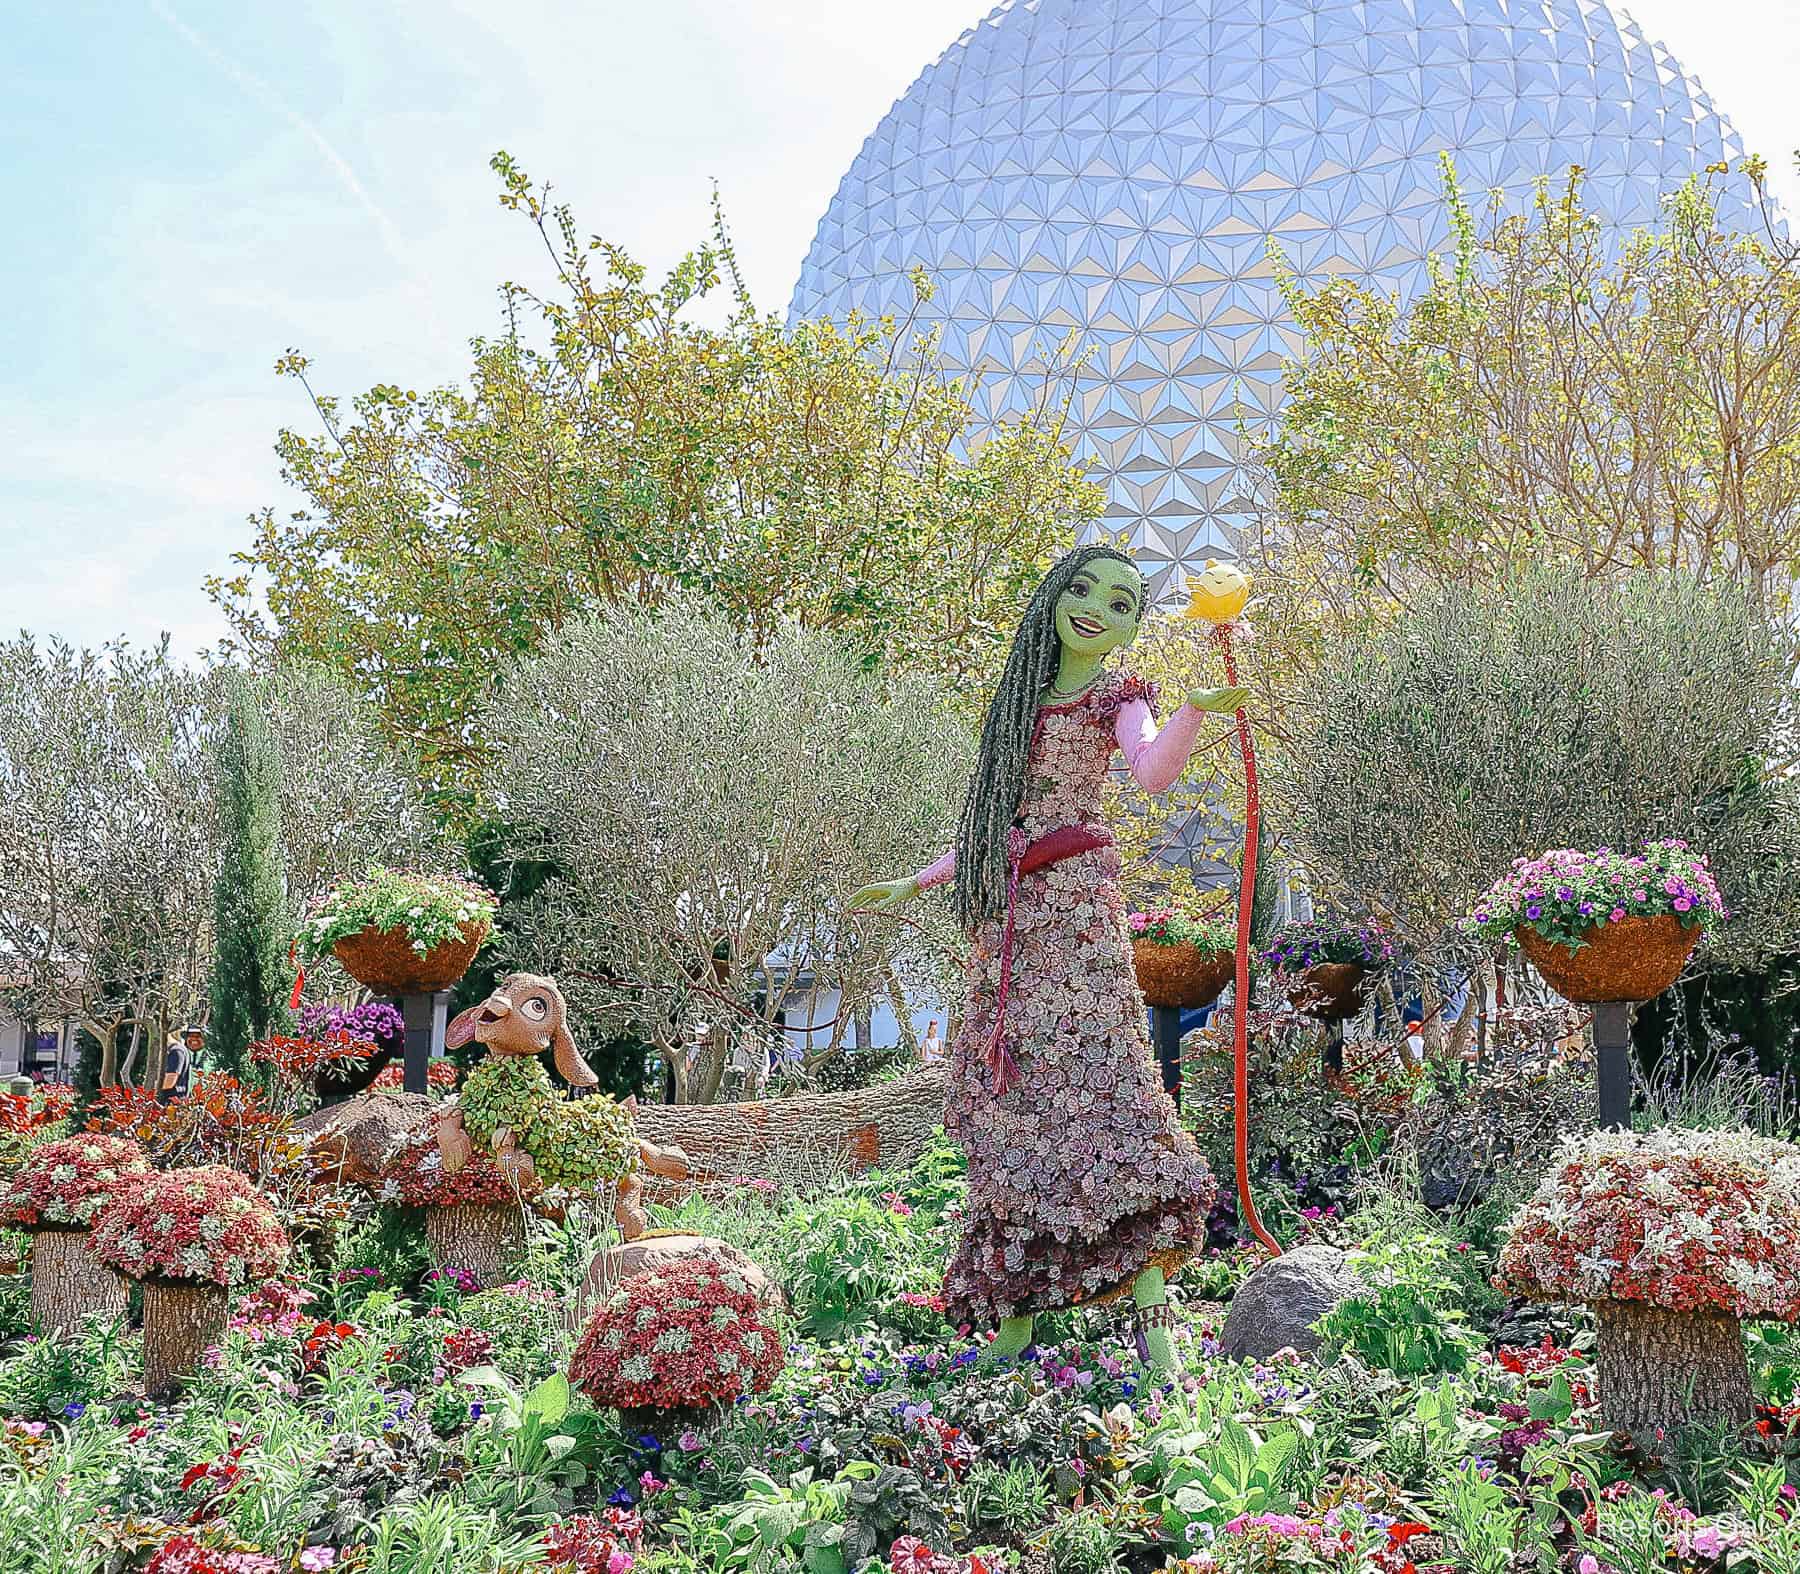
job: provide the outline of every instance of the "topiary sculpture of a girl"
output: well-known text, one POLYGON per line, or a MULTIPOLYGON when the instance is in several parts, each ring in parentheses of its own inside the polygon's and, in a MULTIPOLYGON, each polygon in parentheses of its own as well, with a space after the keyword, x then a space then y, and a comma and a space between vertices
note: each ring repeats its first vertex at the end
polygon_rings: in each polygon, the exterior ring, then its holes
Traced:
POLYGON ((1107 545, 1071 551, 1053 566, 1028 604, 988 711, 953 850, 914 876, 864 887, 851 901, 855 909, 891 912, 929 887, 954 880, 953 901, 972 942, 960 1029, 949 1053, 946 1129, 968 1154, 968 1191, 963 1234, 944 1279, 950 1321, 1000 1325, 988 1357, 1017 1357, 1031 1342, 1034 1313, 1131 1294, 1138 1309, 1140 1349, 1155 1370, 1174 1369, 1164 1278, 1203 1241, 1214 1180, 1161 1084, 1149 1044, 1145 1004, 1134 975, 1119 852, 1102 818, 1102 787, 1116 752, 1124 756, 1138 785, 1151 794, 1170 788, 1187 765, 1204 712, 1233 712, 1246 701, 1243 689, 1197 689, 1159 730, 1152 686, 1105 663, 1137 635, 1148 598, 1144 579, 1128 554, 1107 545))

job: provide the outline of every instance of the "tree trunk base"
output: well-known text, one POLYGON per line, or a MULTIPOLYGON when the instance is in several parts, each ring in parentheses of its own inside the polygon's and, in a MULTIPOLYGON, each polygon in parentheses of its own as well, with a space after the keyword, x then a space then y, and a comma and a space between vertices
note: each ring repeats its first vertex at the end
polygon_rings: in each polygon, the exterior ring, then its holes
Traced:
POLYGON ((205 1353, 224 1331, 229 1307, 225 1288, 209 1283, 180 1284, 146 1279, 143 1283, 143 1361, 146 1394, 160 1398, 174 1391, 182 1380, 197 1372, 205 1353))
POLYGON ((443 1269, 460 1269, 472 1275, 486 1289, 506 1281, 508 1265, 524 1243, 524 1225, 520 1209, 513 1205, 465 1205, 429 1206, 426 1210, 426 1235, 428 1251, 434 1266, 443 1269))
POLYGON ((88 1230, 39 1230, 32 1233, 31 1262, 31 1320, 42 1337, 77 1331, 85 1315, 95 1314, 114 1322, 124 1317, 127 1306, 126 1281, 96 1260, 87 1249, 88 1230))
POLYGON ((1606 1301, 1596 1308, 1600 1327, 1596 1357, 1601 1417, 1609 1429, 1628 1432, 1641 1447, 1653 1449, 1671 1442, 1684 1425, 1722 1422, 1745 1426, 1753 1419, 1754 1402, 1739 1320, 1718 1312, 1676 1312, 1638 1302, 1606 1301))

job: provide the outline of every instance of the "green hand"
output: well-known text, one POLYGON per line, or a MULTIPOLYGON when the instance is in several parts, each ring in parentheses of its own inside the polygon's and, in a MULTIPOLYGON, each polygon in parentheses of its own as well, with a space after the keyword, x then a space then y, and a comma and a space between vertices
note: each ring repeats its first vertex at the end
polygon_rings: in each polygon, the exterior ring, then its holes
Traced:
POLYGON ((898 910, 918 895, 920 888, 916 878, 910 876, 901 879, 873 884, 861 888, 850 898, 849 907, 850 911, 889 912, 898 910))
POLYGON ((1250 690, 1244 687, 1229 687, 1216 689, 1197 689, 1189 691, 1186 697, 1187 703, 1204 712, 1233 713, 1246 706, 1250 697, 1250 690))

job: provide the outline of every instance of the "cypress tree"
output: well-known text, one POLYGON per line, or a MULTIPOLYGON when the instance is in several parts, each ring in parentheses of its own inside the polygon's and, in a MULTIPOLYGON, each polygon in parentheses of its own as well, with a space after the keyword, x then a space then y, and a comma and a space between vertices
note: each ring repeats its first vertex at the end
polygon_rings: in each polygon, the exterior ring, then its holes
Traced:
POLYGON ((279 803, 280 763, 277 745, 263 713, 261 687, 241 671, 228 674, 226 720, 217 745, 222 854, 215 887, 215 944, 210 992, 209 1046, 217 1063, 234 1074, 241 1072, 247 1045, 287 1026, 285 970, 291 926, 287 914, 279 803))

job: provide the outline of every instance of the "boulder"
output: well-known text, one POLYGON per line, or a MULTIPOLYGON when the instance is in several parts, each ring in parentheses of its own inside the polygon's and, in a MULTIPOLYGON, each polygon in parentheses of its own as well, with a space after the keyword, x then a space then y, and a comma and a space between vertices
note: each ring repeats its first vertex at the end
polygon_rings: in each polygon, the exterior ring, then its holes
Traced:
POLYGON ((780 1287, 746 1254, 723 1240, 687 1233, 648 1233, 635 1240, 597 1252, 590 1263, 573 1309, 577 1329, 585 1324, 595 1302, 622 1281, 643 1272, 668 1266, 672 1262, 686 1257, 708 1258, 742 1274, 750 1283, 759 1302, 768 1313, 786 1316, 790 1307, 780 1287))
POLYGON ((1317 1351, 1321 1342, 1311 1325, 1364 1288, 1341 1251, 1322 1244, 1306 1244, 1295 1248, 1255 1269, 1236 1291, 1220 1340, 1222 1353, 1231 1358, 1265 1359, 1287 1347, 1306 1355, 1317 1351))
POLYGON ((306 1135, 310 1160, 321 1177, 345 1184, 378 1185, 395 1158, 427 1124, 434 1123, 447 1109, 443 1102, 423 1095, 386 1090, 361 1093, 343 1102, 316 1110, 296 1123, 296 1130, 306 1135))

